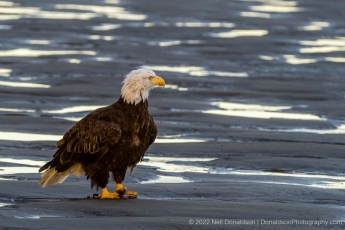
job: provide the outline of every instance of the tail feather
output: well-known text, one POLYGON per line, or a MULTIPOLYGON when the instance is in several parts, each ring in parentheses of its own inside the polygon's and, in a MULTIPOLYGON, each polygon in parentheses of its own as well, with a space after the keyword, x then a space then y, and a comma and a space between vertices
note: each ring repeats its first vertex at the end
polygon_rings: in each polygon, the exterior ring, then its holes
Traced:
MULTIPOLYGON (((46 171, 42 174, 42 178, 39 183, 40 184, 42 185, 42 188, 44 188, 54 184, 61 183, 71 174, 75 175, 79 177, 84 171, 81 164, 79 163, 77 163, 75 164, 66 170, 62 172, 58 172, 55 168, 56 167, 46 169, 46 171)), ((45 166, 45 165, 41 167, 43 168, 45 166)), ((43 171, 45 169, 41 170, 43 171)))
POLYGON ((41 172, 47 169, 47 167, 48 169, 52 162, 53 161, 51 161, 49 162, 48 162, 42 166, 39 170, 39 172, 41 172))

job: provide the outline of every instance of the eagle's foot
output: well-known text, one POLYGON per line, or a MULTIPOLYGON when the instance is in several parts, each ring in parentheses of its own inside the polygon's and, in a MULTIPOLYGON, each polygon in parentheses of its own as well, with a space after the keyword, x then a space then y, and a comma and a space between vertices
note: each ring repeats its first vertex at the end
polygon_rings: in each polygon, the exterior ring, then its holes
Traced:
POLYGON ((119 199, 120 197, 118 193, 116 192, 108 192, 107 188, 102 188, 102 193, 100 194, 98 194, 98 198, 103 199, 119 199))
POLYGON ((117 184, 116 187, 115 192, 119 194, 120 198, 129 199, 136 199, 137 197, 137 192, 133 191, 128 191, 126 187, 125 187, 121 184, 117 184))

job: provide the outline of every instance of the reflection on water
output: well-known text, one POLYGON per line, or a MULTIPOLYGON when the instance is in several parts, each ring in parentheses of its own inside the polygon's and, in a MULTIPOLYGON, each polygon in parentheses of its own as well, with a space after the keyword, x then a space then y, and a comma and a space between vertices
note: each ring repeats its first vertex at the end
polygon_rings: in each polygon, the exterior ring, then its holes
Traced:
POLYGON ((276 6, 297 6, 297 2, 295 1, 276 0, 241 0, 239 1, 248 2, 259 2, 269 4, 276 6))
MULTIPOLYGON (((178 174, 187 172, 196 173, 218 174, 233 175, 237 175, 236 179, 241 178, 253 177, 256 179, 246 180, 246 182, 292 185, 305 186, 330 189, 345 189, 345 177, 340 175, 332 176, 334 175, 299 173, 282 173, 266 172, 255 170, 238 170, 230 168, 215 168, 205 165, 199 164, 202 162, 208 162, 218 159, 216 158, 198 158, 176 157, 168 157, 146 156, 145 155, 144 160, 149 160, 140 163, 139 166, 146 166, 155 168, 161 172, 178 174), (261 177, 265 176, 265 178, 261 177)), ((180 175, 172 178, 167 177, 162 179, 145 181, 141 183, 172 183, 189 182, 180 175), (170 178, 173 181, 169 181, 170 178)))
POLYGON ((272 60, 276 60, 280 58, 274 57, 263 55, 259 55, 259 58, 263 60, 270 60, 268 61, 272 60))
POLYGON ((255 111, 277 111, 291 109, 291 106, 266 106, 258 104, 244 104, 240 103, 224 102, 214 102, 216 103, 212 103, 212 105, 215 105, 222 109, 232 110, 236 110, 255 111))
POLYGON ((0 21, 11 20, 17 20, 21 18, 21 16, 19 15, 15 15, 5 14, 1 15, 0 13, 0 21))
POLYGON ((335 182, 325 181, 321 181, 321 183, 317 183, 309 185, 309 186, 313 187, 329 189, 345 189, 345 181, 343 182, 335 182))
POLYGON ((182 41, 167 41, 163 42, 151 42, 148 44, 153 45, 157 45, 162 47, 169 46, 178 45, 182 44, 182 41))
POLYGON ((9 77, 11 74, 12 70, 10 69, 4 69, 0 68, 0 76, 3 77, 9 77))
POLYGON ((330 26, 330 23, 326 22, 312 22, 305 26, 301 26, 297 28, 300 30, 307 31, 318 31, 330 26))
POLYGON ((231 72, 213 71, 209 71, 204 68, 205 67, 189 66, 150 66, 146 65, 141 67, 142 68, 146 68, 151 69, 155 71, 171 72, 186 73, 187 73, 192 76, 196 76, 203 77, 212 75, 216 76, 227 77, 248 77, 248 74, 244 72, 231 72))
POLYGON ((199 40, 174 40, 170 41, 165 41, 157 42, 153 41, 148 43, 150 45, 155 46, 159 46, 164 47, 177 45, 186 44, 199 44, 202 42, 199 40))
MULTIPOLYGON (((340 175, 334 175, 299 173, 284 173, 266 172, 254 170, 238 170, 230 168, 216 168, 205 165, 205 163, 218 159, 216 158, 201 158, 179 157, 169 157, 145 156, 143 161, 139 164, 139 167, 144 166, 156 168, 156 170, 161 172, 177 174, 172 176, 158 175, 158 179, 140 182, 143 183, 178 183, 193 182, 182 177, 179 173, 191 172, 194 173, 220 174, 233 175, 239 176, 245 178, 248 176, 256 178, 254 180, 250 180, 249 182, 293 185, 307 186, 320 188, 337 189, 345 189, 344 180, 345 182, 345 177, 340 175), (263 176, 267 176, 263 179, 261 177, 263 176), (300 183, 296 183, 297 180, 300 183)), ((0 162, 13 164, 16 166, 0 166, 0 175, 11 175, 21 173, 37 173, 40 166, 46 163, 45 161, 26 159, 0 158, 0 162)))
POLYGON ((230 28, 234 27, 234 25, 233 23, 215 22, 177 22, 173 24, 177 27, 201 27, 218 28, 230 28))
POLYGON ((256 2, 260 2, 264 5, 258 6, 250 6, 249 9, 253 11, 265 12, 278 13, 288 13, 299 12, 303 10, 302 8, 297 7, 297 2, 295 1, 291 1, 271 0, 240 0, 243 1, 256 2))
POLYGON ((0 6, 0 20, 14 20, 22 18, 41 18, 45 19, 68 20, 89 20, 93 18, 105 16, 109 18, 115 18, 119 20, 142 20, 146 19, 146 15, 139 14, 135 14, 125 10, 124 8, 115 6, 107 6, 85 5, 61 4, 54 5, 55 9, 63 10, 61 11, 47 11, 43 10, 39 7, 30 7, 20 6, 20 4, 15 4, 11 2, 5 2, 1 2, 5 4, 0 6), (87 12, 75 12, 76 10, 83 11, 89 11, 87 12), (69 13, 68 10, 73 10, 69 13))
POLYGON ((16 5, 14 2, 4 1, 0 1, 0 6, 3 7, 12 7, 16 5))
POLYGON ((41 8, 35 7, 4 7, 0 7, 0 14, 34 14, 39 13, 40 9, 41 8))
POLYGON ((120 24, 102 24, 98 26, 93 26, 92 29, 96 31, 103 31, 112 30, 116 29, 121 28, 122 25, 120 24))
POLYGON ((139 182, 142 184, 160 183, 185 183, 192 182, 192 181, 185 179, 181 177, 175 176, 169 176, 157 175, 158 178, 156 179, 145 181, 139 182))
POLYGON ((345 63, 345 58, 339 57, 325 57, 325 61, 334 62, 345 63))
POLYGON ((280 184, 300 186, 314 187, 318 188, 329 189, 345 189, 345 176, 336 176, 320 174, 313 174, 291 173, 274 173, 258 171, 238 171, 231 174, 241 175, 256 176, 269 176, 271 180, 267 181, 256 180, 251 182, 261 183, 280 184), (284 182, 278 181, 271 181, 280 178, 291 178, 295 180, 293 181, 284 182), (297 183, 294 181, 297 179, 303 183, 297 183))
POLYGON ((165 85, 165 88, 176 89, 179 91, 188 91, 188 88, 180 87, 177 85, 172 85, 169 84, 165 85))
POLYGON ((28 214, 29 215, 15 215, 12 217, 19 219, 34 219, 49 218, 57 218, 62 216, 48 215, 43 214, 35 215, 28 214))
POLYGON ((195 71, 201 71, 205 69, 203 67, 189 66, 152 66, 144 65, 146 66, 141 66, 141 68, 145 68, 154 70, 155 71, 173 72, 184 73, 189 73, 195 71))
POLYGON ((0 156, 0 162, 7 163, 9 163, 17 165, 22 165, 20 166, 0 166, 0 175, 9 175, 13 174, 30 173, 37 173, 39 168, 44 164, 47 162, 43 161, 39 161, 27 159, 21 159, 5 158, 1 158, 0 156))
POLYGON ((271 172, 267 172, 255 170, 233 170, 229 171, 220 171, 219 174, 229 174, 230 171, 230 174, 245 175, 265 176, 284 177, 303 178, 325 179, 334 180, 338 180, 345 181, 345 177, 343 176, 337 176, 321 174, 315 174, 309 173, 311 174, 305 173, 287 173, 271 172))
POLYGON ((8 163, 19 164, 33 166, 42 166, 40 165, 47 163, 44 161, 33 160, 27 159, 21 159, 5 158, 0 158, 0 162, 4 162, 8 163))
POLYGON ((246 36, 263 36, 268 34, 268 31, 266 30, 231 30, 233 31, 217 33, 213 33, 209 34, 213 37, 226 38, 232 38, 246 36))
POLYGON ((14 205, 15 204, 7 203, 0 203, 0 208, 3 207, 14 205))
POLYGON ((92 40, 99 40, 112 41, 117 39, 117 37, 115 36, 109 36, 93 35, 88 35, 87 37, 92 40))
POLYGON ((28 44, 39 45, 48 45, 52 43, 52 41, 50 40, 28 40, 27 42, 28 44))
POLYGON ((13 141, 57 141, 61 139, 62 137, 62 135, 41 134, 28 133, 14 132, 4 132, 0 131, 0 140, 13 141))
POLYGON ((317 46, 319 47, 302 48, 298 51, 301 53, 323 53, 338 52, 345 51, 345 47, 333 46, 317 46))
POLYGON ((105 3, 110 4, 119 4, 119 0, 104 0, 105 3))
POLYGON ((298 58, 294 55, 283 55, 284 59, 285 57, 286 63, 296 65, 301 64, 305 64, 316 63, 317 61, 317 59, 313 58, 298 58))
POLYGON ((206 167, 192 165, 196 162, 208 162, 214 160, 218 158, 194 158, 172 157, 163 157, 149 156, 145 156, 144 159, 149 161, 143 161, 139 164, 143 166, 148 166, 152 167, 157 168, 158 171, 167 172, 172 172, 177 173, 186 172, 207 173, 211 171, 206 167))
POLYGON ((338 63, 343 63, 345 62, 345 58, 341 57, 328 57, 310 58, 301 58, 297 57, 294 55, 283 55, 283 57, 274 57, 270 56, 260 55, 259 58, 263 60, 271 61, 276 60, 282 60, 287 63, 290 64, 295 65, 306 64, 310 64, 315 63, 321 61, 333 62, 338 63))
POLYGON ((265 106, 258 104, 246 104, 227 102, 214 102, 210 104, 220 108, 217 110, 209 110, 201 111, 204 113, 220 115, 229 116, 244 117, 248 118, 269 119, 274 119, 272 118, 281 119, 286 119, 307 120, 327 120, 315 115, 309 114, 305 114, 285 112, 281 112, 281 110, 287 110, 293 108, 290 106, 265 106))
POLYGON ((77 59, 65 59, 66 61, 72 64, 80 64, 81 62, 81 60, 77 59))
POLYGON ((96 57, 95 60, 100 62, 113 61, 113 58, 109 57, 96 57))
POLYGON ((271 18, 271 15, 267 13, 250 12, 241 12, 240 16, 241 15, 243 17, 254 17, 263 18, 267 18, 267 19, 271 18))
POLYGON ((345 124, 343 124, 333 129, 315 129, 303 128, 285 129, 267 129, 261 128, 258 130, 266 131, 285 132, 291 132, 306 133, 325 134, 345 134, 345 124))
POLYGON ((83 5, 63 4, 58 4, 54 6, 57 9, 71 10, 90 11, 96 13, 100 16, 106 15, 109 18, 115 18, 119 20, 144 20, 148 17, 145 15, 131 13, 125 10, 124 8, 115 6, 105 6, 87 5, 83 5))
POLYGON ((336 37, 338 38, 330 39, 318 39, 313 41, 309 40, 300 41, 299 44, 303 45, 312 46, 335 46, 344 47, 345 45, 345 38, 343 37, 336 37))
POLYGON ((0 51, 0 57, 37 57, 41 56, 58 55, 96 55, 96 52, 92 51, 88 51, 68 50, 33 50, 25 48, 20 48, 18 49, 10 50, 6 50, 0 51))
MULTIPOLYGON (((61 139, 63 135, 43 134, 30 133, 14 132, 6 132, 0 131, 0 140, 13 141, 57 141, 61 139)), ((167 144, 170 143, 197 143, 206 142, 207 140, 200 139, 182 138, 162 138, 158 137, 155 141, 155 143, 167 144)))
POLYGON ((110 30, 117 29, 123 27, 143 27, 147 28, 152 27, 173 27, 194 28, 232 28, 236 25, 234 23, 222 22, 164 22, 161 21, 157 22, 134 22, 119 24, 111 24, 105 23, 98 26, 91 27, 95 30, 110 30))
POLYGON ((53 118, 61 119, 71 121, 76 122, 80 121, 83 117, 64 117, 66 116, 62 117, 58 116, 53 116, 53 118))
POLYGON ((36 111, 34 110, 24 109, 20 109, 6 108, 0 108, 0 112, 21 112, 32 113, 36 111))
POLYGON ((236 182, 251 183, 269 184, 280 185, 300 186, 312 187, 316 188, 329 189, 345 189, 345 187, 344 182, 338 182, 322 181, 314 183, 313 182, 309 182, 305 184, 301 183, 297 183, 292 181, 291 182, 273 181, 252 180, 235 180, 236 182))
POLYGON ((290 13, 303 11, 303 9, 299 7, 291 6, 286 6, 268 5, 263 5, 261 6, 250 6, 249 9, 253 11, 265 12, 278 13, 290 13))
POLYGON ((29 214, 27 215, 15 215, 12 217, 19 219, 33 219, 48 218, 58 218, 62 216, 50 215, 41 214, 39 215, 33 215, 29 214))
POLYGON ((208 28, 230 28, 234 27, 235 24, 234 23, 222 22, 146 22, 142 24, 132 24, 129 26, 144 27, 154 27, 158 26, 163 27, 180 27, 195 28, 199 28, 203 27, 208 28))
POLYGON ((20 87, 29 88, 49 88, 52 86, 48 85, 35 83, 19 82, 12 82, 4 81, 0 81, 0 86, 17 87, 22 88, 20 87))
MULTIPOLYGON (((336 52, 345 52, 345 37, 337 37, 333 39, 330 39, 304 40, 297 42, 301 45, 305 46, 309 46, 311 47, 300 48, 298 52, 305 54, 327 53, 336 52)), ((345 57, 329 57, 321 56, 315 57, 315 54, 311 57, 299 57, 295 55, 290 54, 286 54, 281 56, 274 56, 260 55, 259 58, 263 60, 271 61, 276 60, 283 61, 289 64, 296 65, 306 64, 310 64, 320 62, 324 62, 345 63, 345 57)))
POLYGON ((163 138, 156 138, 155 142, 153 143, 163 143, 167 144, 171 143, 169 144, 176 143, 199 143, 206 142, 206 140, 201 139, 197 139, 181 138, 175 138, 171 139, 163 138))
POLYGON ((19 79, 22 81, 28 81, 36 79, 35 77, 20 77, 19 79))
POLYGON ((99 16, 98 14, 92 13, 86 13, 68 12, 46 11, 44 11, 37 7, 12 7, 10 8, 0 7, 0 14, 6 14, 12 19, 6 18, 3 20, 13 20, 23 18, 40 18, 47 19, 66 20, 70 20, 74 19, 79 20, 88 20, 99 16))
POLYGON ((61 109, 57 110, 42 110, 43 113, 62 114, 69 113, 88 112, 93 111, 96 109, 107 106, 105 105, 92 105, 90 106, 74 106, 61 109))
POLYGON ((223 77, 248 77, 249 75, 247 73, 243 72, 229 72, 213 71, 209 71, 204 70, 200 71, 193 71, 188 74, 194 76, 198 76, 202 77, 211 75, 223 77))

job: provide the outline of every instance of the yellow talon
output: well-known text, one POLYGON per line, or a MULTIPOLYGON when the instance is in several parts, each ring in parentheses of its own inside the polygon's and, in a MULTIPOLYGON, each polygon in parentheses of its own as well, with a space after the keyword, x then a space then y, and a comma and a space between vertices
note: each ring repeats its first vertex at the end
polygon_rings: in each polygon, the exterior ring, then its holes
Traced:
POLYGON ((117 192, 108 192, 107 188, 102 188, 102 190, 101 194, 100 194, 97 196, 101 199, 118 199, 120 198, 117 192))
POLYGON ((133 191, 126 191, 126 195, 137 196, 137 192, 133 191))
POLYGON ((122 192, 122 195, 137 196, 137 192, 133 191, 127 191, 127 188, 125 187, 120 183, 115 185, 117 186, 116 187, 114 192, 121 194, 122 192))
POLYGON ((121 184, 121 183, 117 183, 119 184, 116 184, 115 192, 124 192, 128 189, 121 184))

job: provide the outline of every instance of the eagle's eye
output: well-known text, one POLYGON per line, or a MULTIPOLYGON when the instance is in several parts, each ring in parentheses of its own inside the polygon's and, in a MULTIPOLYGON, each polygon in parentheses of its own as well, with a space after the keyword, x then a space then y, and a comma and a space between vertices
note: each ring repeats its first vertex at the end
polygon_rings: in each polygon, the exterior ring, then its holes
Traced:
POLYGON ((151 80, 155 77, 153 76, 149 76, 148 79, 151 80))

